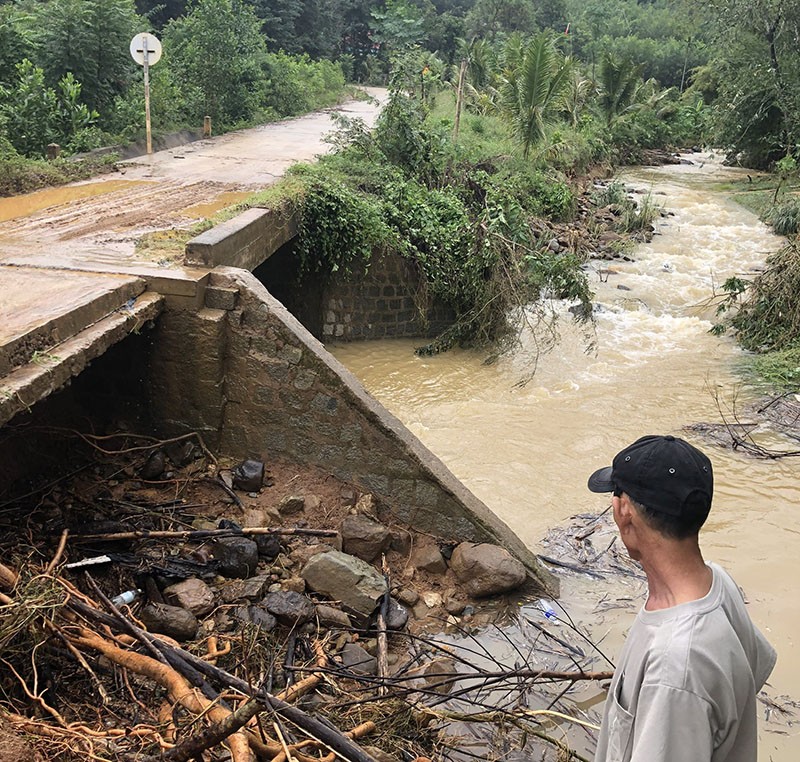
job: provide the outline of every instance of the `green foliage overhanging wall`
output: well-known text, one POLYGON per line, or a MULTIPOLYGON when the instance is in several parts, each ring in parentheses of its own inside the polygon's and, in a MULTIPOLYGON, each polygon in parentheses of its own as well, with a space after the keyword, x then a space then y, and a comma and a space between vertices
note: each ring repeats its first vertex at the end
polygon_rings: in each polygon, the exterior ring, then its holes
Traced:
POLYGON ((536 233, 535 219, 542 214, 561 219, 569 218, 575 208, 572 193, 563 179, 537 171, 530 162, 484 153, 479 160, 470 160, 450 138, 449 130, 426 117, 426 108, 420 101, 395 90, 373 134, 357 124, 350 124, 340 152, 324 158, 318 165, 297 167, 292 174, 304 184, 301 232, 298 244, 304 271, 327 275, 367 265, 376 252, 395 251, 413 262, 421 273, 428 295, 448 305, 458 317, 455 325, 422 351, 441 351, 453 345, 484 345, 513 338, 524 311, 542 295, 551 294, 588 302, 589 291, 577 257, 554 255, 536 233))

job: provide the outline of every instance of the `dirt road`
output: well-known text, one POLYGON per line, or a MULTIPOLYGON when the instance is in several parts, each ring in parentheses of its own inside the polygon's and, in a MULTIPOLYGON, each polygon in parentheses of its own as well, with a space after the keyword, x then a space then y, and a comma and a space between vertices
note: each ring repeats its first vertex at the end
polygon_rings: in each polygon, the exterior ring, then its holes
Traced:
POLYGON ((340 113, 373 124, 387 93, 384 89, 370 88, 371 101, 354 100, 332 109, 192 143, 126 162, 118 172, 85 182, 0 201, 0 264, 89 269, 113 270, 116 263, 125 270, 135 263, 154 264, 154 258, 135 252, 135 242, 144 232, 183 228, 278 180, 293 163, 312 160, 331 149, 323 138, 335 129, 331 114, 340 113))

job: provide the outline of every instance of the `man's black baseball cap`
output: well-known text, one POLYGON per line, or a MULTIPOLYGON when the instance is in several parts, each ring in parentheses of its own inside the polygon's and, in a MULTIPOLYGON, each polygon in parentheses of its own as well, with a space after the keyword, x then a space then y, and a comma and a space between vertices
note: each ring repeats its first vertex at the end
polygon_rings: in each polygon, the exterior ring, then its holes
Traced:
POLYGON ((705 454, 684 440, 670 435, 664 436, 649 435, 641 438, 615 455, 612 466, 599 469, 590 476, 587 487, 595 493, 624 492, 635 501, 652 510, 675 516, 686 516, 709 510, 713 494, 713 472, 711 462, 705 454))

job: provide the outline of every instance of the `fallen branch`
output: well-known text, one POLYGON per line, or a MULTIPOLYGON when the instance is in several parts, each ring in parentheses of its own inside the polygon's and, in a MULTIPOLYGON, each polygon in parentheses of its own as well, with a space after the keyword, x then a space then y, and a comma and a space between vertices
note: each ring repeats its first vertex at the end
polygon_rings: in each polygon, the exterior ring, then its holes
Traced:
POLYGON ((135 757, 136 762, 187 762, 194 759, 200 759, 202 752, 219 744, 241 729, 259 712, 266 708, 263 704, 251 698, 226 717, 208 727, 199 733, 181 742, 159 757, 135 757))
POLYGON ((239 536, 252 536, 275 534, 285 536, 298 535, 324 537, 334 537, 338 535, 338 530, 323 530, 296 528, 288 528, 247 527, 239 529, 232 528, 208 530, 134 530, 123 532, 73 535, 73 540, 98 540, 107 541, 149 539, 171 539, 200 540, 224 537, 239 536))

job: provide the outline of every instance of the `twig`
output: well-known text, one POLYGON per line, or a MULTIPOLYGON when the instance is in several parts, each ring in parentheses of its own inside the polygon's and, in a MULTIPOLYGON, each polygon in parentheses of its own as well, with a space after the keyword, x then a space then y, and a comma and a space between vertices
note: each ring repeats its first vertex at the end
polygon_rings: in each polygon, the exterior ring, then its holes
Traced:
POLYGON ((382 569, 384 578, 386 582, 386 591, 382 598, 377 620, 377 672, 378 676, 382 681, 378 688, 379 695, 385 696, 387 692, 387 687, 384 681, 388 675, 387 617, 388 613, 391 586, 389 578, 389 572, 385 555, 382 555, 382 569))
POLYGON ((64 552, 69 534, 69 530, 65 528, 62 532, 58 547, 54 556, 45 569, 44 574, 45 576, 50 575, 59 563, 64 552))

